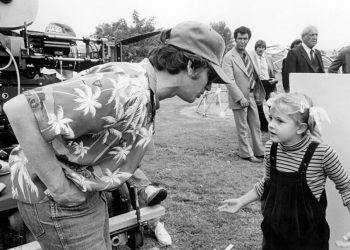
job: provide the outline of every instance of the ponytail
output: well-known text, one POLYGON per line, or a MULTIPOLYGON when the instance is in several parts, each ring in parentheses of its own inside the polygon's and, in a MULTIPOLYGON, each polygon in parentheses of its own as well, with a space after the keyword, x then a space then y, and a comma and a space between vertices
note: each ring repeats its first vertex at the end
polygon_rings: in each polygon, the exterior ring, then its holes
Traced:
POLYGON ((315 107, 313 106, 309 108, 308 127, 310 131, 310 134, 320 140, 321 140, 322 132, 322 125, 321 127, 322 122, 326 121, 330 124, 330 120, 328 115, 326 111, 321 107, 315 107))

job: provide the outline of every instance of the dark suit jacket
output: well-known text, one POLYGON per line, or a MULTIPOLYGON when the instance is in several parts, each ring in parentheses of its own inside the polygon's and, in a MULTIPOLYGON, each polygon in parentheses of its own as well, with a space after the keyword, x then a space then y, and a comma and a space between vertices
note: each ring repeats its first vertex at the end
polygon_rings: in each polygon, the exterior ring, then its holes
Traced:
MULTIPOLYGON (((222 65, 223 70, 229 78, 231 80, 231 84, 226 84, 228 92, 228 101, 230 109, 244 109, 240 104, 240 100, 244 97, 249 101, 250 89, 250 79, 245 65, 238 51, 234 47, 225 54, 222 65)), ((258 76, 256 66, 252 60, 254 70, 253 72, 255 81, 256 81, 254 88, 254 97, 256 102, 260 104, 264 101, 266 94, 262 83, 258 76)))
MULTIPOLYGON (((307 53, 303 47, 302 44, 301 44, 289 51, 286 58, 282 77, 284 90, 288 93, 290 89, 289 82, 289 73, 318 73, 315 68, 312 64, 310 59, 307 53)), ((321 54, 316 48, 315 51, 315 57, 320 65, 320 69, 321 73, 325 73, 324 67, 321 54)))
POLYGON ((342 72, 345 73, 350 73, 350 46, 349 46, 340 50, 339 54, 331 64, 328 69, 328 72, 331 73, 338 73, 340 67, 342 67, 342 72))

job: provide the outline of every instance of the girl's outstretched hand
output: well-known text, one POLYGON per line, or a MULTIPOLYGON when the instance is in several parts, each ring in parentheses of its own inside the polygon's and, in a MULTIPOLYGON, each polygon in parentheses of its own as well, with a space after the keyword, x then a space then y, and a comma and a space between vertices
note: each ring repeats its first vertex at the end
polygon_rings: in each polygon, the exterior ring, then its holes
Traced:
POLYGON ((344 236, 343 237, 344 240, 342 241, 336 241, 335 244, 339 247, 343 248, 350 247, 350 232, 348 233, 344 236))
POLYGON ((243 205, 240 199, 229 199, 222 202, 224 204, 219 207, 218 208, 220 212, 236 213, 242 206, 243 205))

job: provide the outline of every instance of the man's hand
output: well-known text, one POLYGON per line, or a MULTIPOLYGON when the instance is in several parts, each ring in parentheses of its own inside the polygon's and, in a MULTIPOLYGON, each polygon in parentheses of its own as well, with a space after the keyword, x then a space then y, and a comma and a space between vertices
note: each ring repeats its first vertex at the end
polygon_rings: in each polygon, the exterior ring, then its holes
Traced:
POLYGON ((86 200, 86 193, 82 192, 73 182, 68 179, 63 175, 63 176, 56 181, 60 184, 55 190, 50 190, 49 193, 55 201, 61 205, 68 206, 74 206, 78 205, 82 203, 86 200))
POLYGON ((223 205, 219 207, 218 208, 220 212, 235 213, 240 209, 243 205, 240 199, 230 199, 223 201, 223 205))
POLYGON ((274 78, 271 78, 268 80, 271 85, 276 85, 278 82, 278 80, 274 78))
POLYGON ((62 169, 61 164, 57 159, 54 151, 52 145, 45 140, 40 131, 37 121, 31 108, 24 95, 18 95, 5 103, 4 109, 18 141, 34 171, 45 185, 48 189, 50 194, 55 201, 66 206, 71 206, 78 205, 85 201, 86 195, 75 186, 71 181, 67 179, 62 169))
POLYGON ((250 103, 247 99, 243 97, 240 101, 240 102, 241 107, 245 108, 243 107, 247 107, 251 104, 250 103))

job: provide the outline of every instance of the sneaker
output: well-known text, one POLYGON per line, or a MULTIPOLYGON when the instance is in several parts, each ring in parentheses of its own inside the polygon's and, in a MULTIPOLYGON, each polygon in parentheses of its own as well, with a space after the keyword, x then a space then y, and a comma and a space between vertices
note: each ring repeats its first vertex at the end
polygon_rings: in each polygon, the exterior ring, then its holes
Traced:
POLYGON ((5 175, 10 173, 10 167, 8 162, 0 160, 0 176, 5 175))
POLYGON ((167 191, 163 188, 159 187, 155 187, 151 185, 150 185, 145 188, 140 190, 139 194, 141 199, 143 199, 145 202, 147 206, 152 206, 158 204, 162 201, 167 197, 167 191))
POLYGON ((168 246, 172 244, 171 236, 169 234, 165 228, 163 223, 159 222, 156 224, 155 231, 154 229, 155 236, 160 244, 165 245, 163 246, 168 246))

